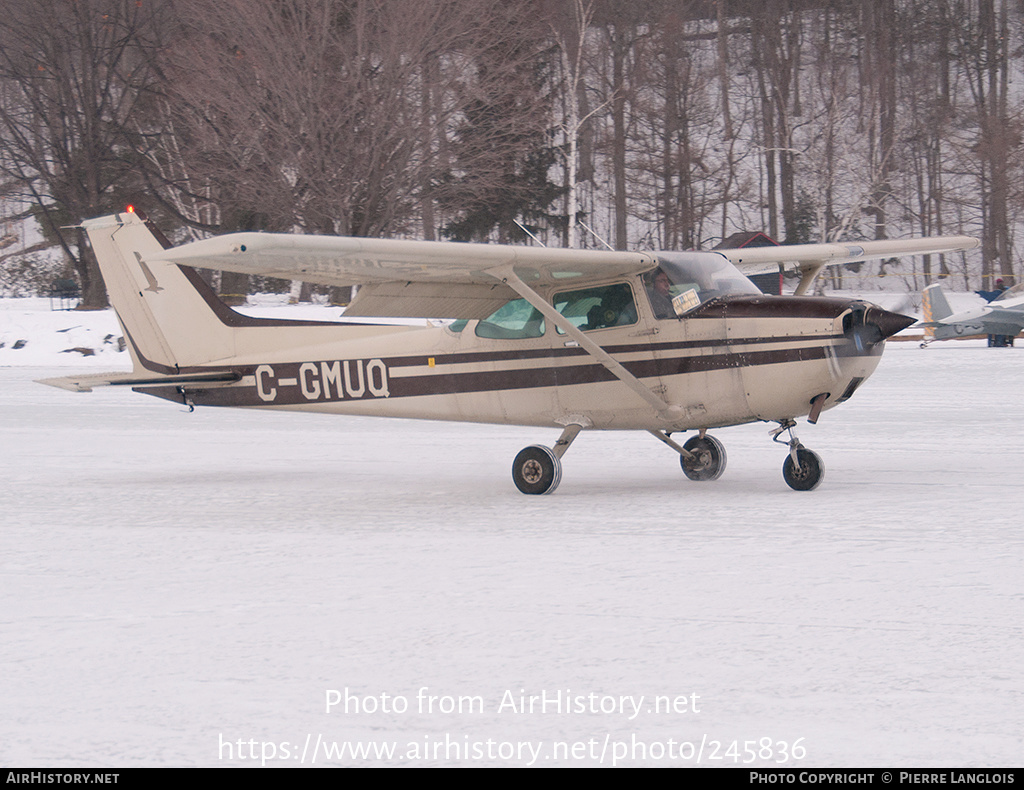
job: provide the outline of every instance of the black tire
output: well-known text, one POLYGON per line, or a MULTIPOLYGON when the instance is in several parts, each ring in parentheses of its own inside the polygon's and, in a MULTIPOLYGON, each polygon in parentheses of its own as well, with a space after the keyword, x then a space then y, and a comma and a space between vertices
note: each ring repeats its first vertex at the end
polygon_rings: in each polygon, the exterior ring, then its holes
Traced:
POLYGON ((799 491, 809 491, 815 489, 823 480, 824 468, 820 457, 814 452, 802 447, 797 449, 797 456, 800 466, 799 471, 793 461, 792 455, 787 455, 783 467, 783 475, 786 483, 793 489, 799 491))
POLYGON ((539 495, 552 493, 560 483, 561 475, 561 462, 552 450, 543 446, 535 445, 523 449, 517 454, 512 467, 512 477, 517 488, 524 494, 539 495))
POLYGON ((725 449, 721 442, 712 436, 706 435, 704 437, 696 436, 692 437, 683 445, 684 449, 694 454, 697 458, 690 458, 680 455, 680 462, 684 475, 691 480, 698 481, 710 481, 718 479, 722 474, 726 466, 727 458, 725 449))

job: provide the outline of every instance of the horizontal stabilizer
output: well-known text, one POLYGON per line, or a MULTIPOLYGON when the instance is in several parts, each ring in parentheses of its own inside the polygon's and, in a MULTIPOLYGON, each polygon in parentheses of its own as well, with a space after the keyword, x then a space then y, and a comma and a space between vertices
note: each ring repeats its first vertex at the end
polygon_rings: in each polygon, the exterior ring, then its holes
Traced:
POLYGON ((41 380, 37 382, 76 392, 91 392, 94 387, 109 386, 133 386, 167 384, 176 385, 217 382, 231 382, 239 380, 241 376, 237 373, 229 371, 214 371, 202 374, 172 375, 165 376, 141 375, 134 373, 115 372, 62 377, 41 380))

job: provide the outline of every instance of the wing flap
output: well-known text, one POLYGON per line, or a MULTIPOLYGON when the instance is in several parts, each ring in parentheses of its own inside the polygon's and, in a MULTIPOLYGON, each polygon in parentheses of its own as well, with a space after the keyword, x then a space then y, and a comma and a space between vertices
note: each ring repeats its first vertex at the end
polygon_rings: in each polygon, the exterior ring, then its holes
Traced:
POLYGON ((390 282, 362 286, 345 312, 345 317, 421 317, 426 316, 463 318, 472 320, 485 318, 517 295, 512 289, 498 283, 491 285, 390 282))

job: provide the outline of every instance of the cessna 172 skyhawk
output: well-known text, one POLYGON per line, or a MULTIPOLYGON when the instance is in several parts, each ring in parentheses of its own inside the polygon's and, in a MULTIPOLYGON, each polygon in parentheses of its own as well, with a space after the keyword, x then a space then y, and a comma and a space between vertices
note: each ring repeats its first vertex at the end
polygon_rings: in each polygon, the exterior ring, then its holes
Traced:
POLYGON ((885 339, 914 321, 863 301, 821 297, 764 295, 737 267, 750 272, 776 270, 781 263, 801 268, 801 295, 822 266, 885 257, 971 249, 978 241, 965 237, 768 247, 707 252, 624 252, 240 232, 172 247, 146 219, 131 211, 84 222, 130 350, 134 372, 53 379, 45 382, 81 392, 100 385, 130 385, 137 391, 188 405, 251 407, 562 428, 553 447, 533 445, 516 455, 511 475, 524 494, 550 494, 560 482, 562 455, 584 429, 644 429, 678 453, 684 474, 692 480, 716 480, 725 468, 726 452, 707 429, 757 421, 775 422, 772 439, 789 432, 783 477, 796 490, 811 490, 822 480, 822 461, 793 435, 796 417, 807 415, 813 424, 821 412, 848 399, 877 366, 885 339), (256 319, 239 314, 221 303, 193 266, 341 286, 361 285, 345 316, 456 318, 447 326, 420 327, 256 319), (692 429, 698 432, 681 446, 671 434, 692 429))

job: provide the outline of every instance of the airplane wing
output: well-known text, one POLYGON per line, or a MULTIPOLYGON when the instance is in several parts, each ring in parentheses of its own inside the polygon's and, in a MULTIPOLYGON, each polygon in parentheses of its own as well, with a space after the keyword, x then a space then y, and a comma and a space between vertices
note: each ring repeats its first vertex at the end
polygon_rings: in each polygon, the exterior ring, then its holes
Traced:
POLYGON ((197 241, 153 255, 149 259, 202 268, 215 269, 336 286, 360 285, 360 290, 345 314, 349 316, 484 318, 517 294, 487 271, 511 265, 522 279, 533 284, 628 276, 649 270, 657 264, 653 255, 639 252, 622 252, 368 238, 255 233, 238 233, 197 241))
MULTIPOLYGON (((511 265, 524 281, 533 285, 574 280, 574 288, 591 279, 629 276, 655 268, 658 259, 652 253, 607 251, 291 234, 235 233, 194 242, 150 256, 151 260, 336 286, 361 285, 359 292, 345 313, 350 316, 484 318, 517 294, 488 272, 511 265)), ((747 275, 777 270, 778 264, 800 269, 804 276, 797 293, 803 293, 824 266, 903 255, 928 254, 972 249, 980 243, 971 237, 936 237, 919 239, 783 246, 717 250, 747 275)))
POLYGON ((823 267, 868 260, 915 255, 937 254, 974 249, 980 245, 979 239, 965 236, 940 237, 797 245, 788 245, 715 250, 724 255, 746 275, 777 272, 780 264, 789 269, 799 269, 803 276, 796 293, 804 293, 823 267))

